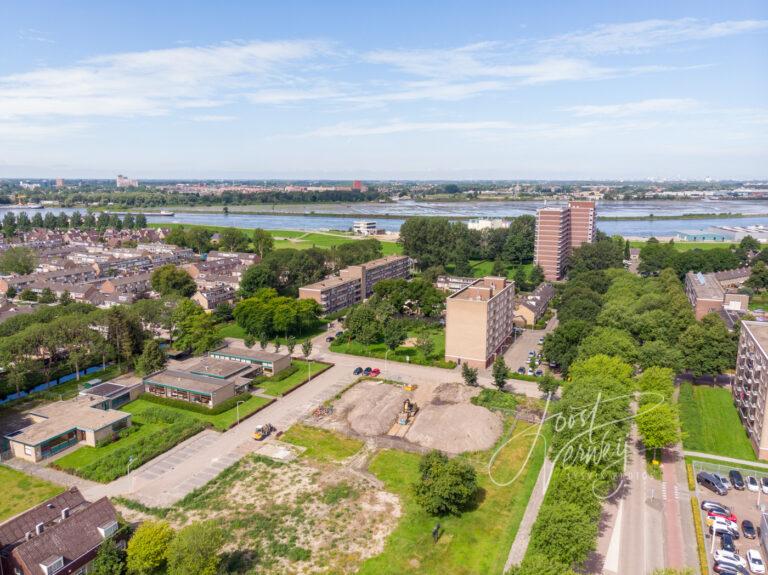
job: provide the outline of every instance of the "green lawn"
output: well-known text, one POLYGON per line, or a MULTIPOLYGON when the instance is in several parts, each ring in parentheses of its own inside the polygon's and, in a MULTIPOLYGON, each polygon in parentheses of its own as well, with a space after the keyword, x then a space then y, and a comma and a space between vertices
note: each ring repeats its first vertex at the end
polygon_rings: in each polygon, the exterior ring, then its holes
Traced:
MULTIPOLYGON (((678 240, 674 240, 674 244, 677 249, 681 251, 685 251, 695 249, 700 249, 704 250, 718 248, 729 248, 735 245, 729 242, 687 242, 678 240)), ((640 240, 630 240, 630 246, 636 248, 641 248, 645 245, 646 241, 640 240)))
POLYGON ((3 521, 20 513, 64 491, 63 487, 48 482, 25 474, 0 464, 0 488, 4 494, 0 501, 0 521, 3 521))
POLYGON ((298 368, 298 371, 281 380, 273 380, 269 378, 255 385, 263 389, 266 394, 274 396, 282 396, 288 393, 308 380, 310 375, 314 377, 330 368, 332 366, 326 363, 310 362, 294 359, 291 364, 298 368))
POLYGON ((302 456, 324 462, 334 462, 343 460, 357 453, 365 444, 361 441, 346 437, 338 433, 299 424, 295 424, 286 431, 280 438, 282 441, 307 448, 302 456))
MULTIPOLYGON (((542 441, 538 441, 527 468, 517 480, 500 488, 488 477, 487 464, 494 450, 461 456, 476 466, 481 493, 479 504, 459 517, 452 516, 437 518, 426 514, 414 501, 412 487, 418 476, 419 455, 391 450, 380 451, 371 462, 369 470, 385 483, 385 488, 400 497, 403 513, 395 530, 388 538, 383 553, 366 561, 358 572, 361 575, 388 575, 395 573, 450 575, 502 574, 510 548, 542 464, 545 449, 542 441), (431 531, 439 520, 442 532, 439 542, 433 545, 431 531)), ((528 423, 518 422, 515 434, 518 438, 502 449, 494 463, 493 472, 495 479, 502 484, 512 480, 525 461, 534 436, 518 437, 524 429, 531 429, 528 423)))
POLYGON ((189 416, 209 425, 220 431, 225 431, 238 421, 238 413, 241 421, 270 404, 271 400, 255 396, 244 396, 244 402, 237 407, 216 415, 208 415, 173 406, 161 405, 150 402, 140 398, 128 404, 120 409, 134 414, 134 420, 148 410, 158 408, 189 416))
MULTIPOLYGON (((494 262, 490 260, 470 260, 470 264, 472 267, 473 277, 483 277, 492 275, 492 270, 494 262)), ((511 279, 513 278, 518 267, 522 267, 528 279, 533 268, 533 264, 523 264, 522 266, 506 265, 506 277, 511 279)))
MULTIPOLYGON (((385 360, 385 355, 388 360, 423 365, 427 365, 449 369, 456 367, 454 362, 444 360, 445 350, 445 333, 443 329, 430 328, 427 332, 434 342, 434 350, 429 359, 414 347, 400 346, 387 354, 388 349, 386 345, 382 343, 374 344, 366 346, 353 340, 349 341, 343 338, 335 340, 330 347, 330 351, 385 360)), ((408 337, 418 337, 418 331, 408 332, 408 337)), ((382 371, 384 366, 378 366, 382 371)))
POLYGON ((765 310, 768 309, 768 292, 764 292, 750 297, 749 309, 753 310, 757 309, 761 309, 765 310))
POLYGON ((756 460, 756 456, 733 404, 731 393, 728 389, 683 383, 680 388, 679 401, 681 425, 685 435, 683 442, 685 449, 747 460, 756 460))

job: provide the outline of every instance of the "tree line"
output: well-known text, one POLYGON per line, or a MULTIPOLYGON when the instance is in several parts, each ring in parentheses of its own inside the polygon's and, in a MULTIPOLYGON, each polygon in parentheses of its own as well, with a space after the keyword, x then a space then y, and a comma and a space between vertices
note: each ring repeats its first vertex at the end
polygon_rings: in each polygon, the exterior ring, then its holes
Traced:
POLYGON ((89 212, 84 215, 75 210, 71 215, 61 212, 57 215, 52 212, 48 212, 44 215, 38 211, 30 218, 26 212, 22 212, 17 215, 13 212, 6 212, 2 220, 2 231, 6 238, 13 237, 16 233, 27 232, 37 228, 53 230, 66 230, 71 229, 104 231, 109 228, 118 230, 127 229, 142 229, 147 227, 146 215, 140 213, 135 215, 130 213, 121 216, 117 214, 104 212, 95 213, 89 212))

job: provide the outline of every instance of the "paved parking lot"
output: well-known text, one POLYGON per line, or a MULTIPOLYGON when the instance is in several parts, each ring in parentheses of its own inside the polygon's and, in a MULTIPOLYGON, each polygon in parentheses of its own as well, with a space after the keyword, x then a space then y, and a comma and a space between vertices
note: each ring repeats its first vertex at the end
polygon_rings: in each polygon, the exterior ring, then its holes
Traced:
MULTIPOLYGON (((768 555, 761 544, 759 535, 757 539, 748 539, 744 537, 741 528, 742 521, 750 520, 759 532, 761 516, 764 510, 768 510, 768 496, 760 491, 754 492, 747 489, 741 490, 731 489, 726 496, 721 496, 705 487, 697 484, 696 493, 700 503, 704 500, 719 502, 728 507, 738 520, 741 537, 734 542, 739 555, 745 557, 748 550, 757 549, 765 561, 768 555)), ((744 469, 734 466, 720 465, 695 461, 693 463, 695 477, 701 470, 718 474, 727 478, 730 470, 735 469, 740 471, 745 481, 748 475, 754 476, 760 483, 763 476, 768 476, 768 470, 762 472, 754 470, 744 469)), ((710 560, 710 567, 713 566, 712 556, 713 542, 706 524, 706 511, 699 511, 707 547, 707 553, 710 560)), ((720 549, 720 542, 718 537, 714 542, 714 549, 720 549)))

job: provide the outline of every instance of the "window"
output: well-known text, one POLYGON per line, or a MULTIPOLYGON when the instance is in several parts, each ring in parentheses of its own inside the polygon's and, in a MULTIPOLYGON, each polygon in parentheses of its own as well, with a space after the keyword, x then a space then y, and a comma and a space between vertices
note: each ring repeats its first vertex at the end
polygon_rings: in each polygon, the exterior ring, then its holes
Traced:
POLYGON ((34 454, 34 450, 32 447, 25 445, 24 447, 24 451, 26 455, 31 456, 35 455, 34 454))

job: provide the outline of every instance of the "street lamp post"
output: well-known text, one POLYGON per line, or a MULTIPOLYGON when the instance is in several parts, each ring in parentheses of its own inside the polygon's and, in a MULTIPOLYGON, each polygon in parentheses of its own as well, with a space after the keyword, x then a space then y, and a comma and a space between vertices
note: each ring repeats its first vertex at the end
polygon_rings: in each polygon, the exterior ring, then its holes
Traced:
POLYGON ((387 380, 388 372, 388 364, 387 362, 388 354, 390 350, 389 348, 385 351, 385 355, 384 374, 384 379, 387 380))
POLYGON ((241 400, 236 403, 236 412, 237 422, 238 426, 240 422, 239 411, 239 405, 246 402, 243 400, 241 400))

